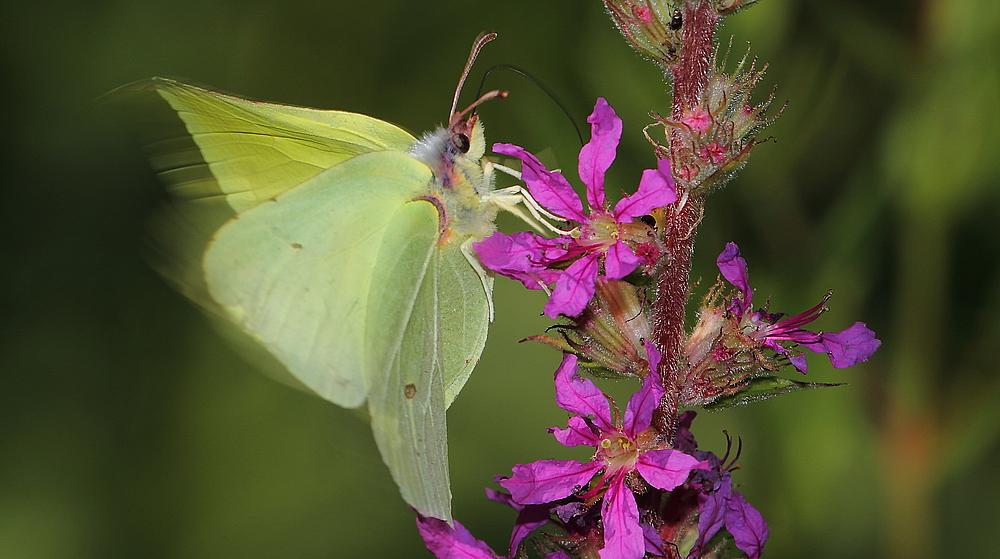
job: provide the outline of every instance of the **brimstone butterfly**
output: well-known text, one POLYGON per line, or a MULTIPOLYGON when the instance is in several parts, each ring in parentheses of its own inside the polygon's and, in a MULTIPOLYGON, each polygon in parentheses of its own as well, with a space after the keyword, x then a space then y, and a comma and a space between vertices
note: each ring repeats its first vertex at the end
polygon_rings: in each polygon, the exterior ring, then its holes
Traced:
MULTIPOLYGON (((417 139, 392 124, 364 115, 248 101, 159 77, 123 88, 127 92, 152 93, 168 103, 187 129, 182 137, 167 136, 151 143, 152 162, 169 186, 173 201, 152 224, 162 270, 184 293, 234 328, 223 329, 257 362, 270 361, 287 380, 347 409, 367 404, 377 445, 406 502, 425 515, 451 520, 445 412, 464 385, 481 354, 492 315, 491 281, 470 250, 470 244, 492 233, 498 208, 510 209, 523 198, 514 190, 493 191, 493 167, 482 159, 486 146, 481 122, 471 109, 483 99, 504 95, 493 91, 459 114, 452 108, 449 125, 417 139)), ((478 38, 461 81, 482 45, 495 37, 491 32, 478 38)))

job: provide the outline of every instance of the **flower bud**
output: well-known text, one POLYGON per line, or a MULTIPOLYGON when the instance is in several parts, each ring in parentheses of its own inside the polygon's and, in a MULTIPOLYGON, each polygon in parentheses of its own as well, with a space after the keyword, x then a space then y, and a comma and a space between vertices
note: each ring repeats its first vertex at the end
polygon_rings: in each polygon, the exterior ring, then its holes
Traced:
POLYGON ((651 337, 651 328, 637 287, 624 281, 614 280, 599 280, 596 284, 595 295, 582 313, 572 319, 572 323, 554 327, 562 333, 562 338, 547 336, 533 336, 527 339, 540 341, 576 355, 582 360, 578 363, 597 376, 630 376, 644 378, 649 372, 648 359, 643 341, 651 337))
POLYGON ((713 0, 713 4, 716 11, 720 15, 728 15, 742 8, 757 2, 757 0, 713 0))
POLYGON ((683 24, 683 0, 604 0, 605 6, 611 18, 631 46, 665 70, 678 61, 678 54, 682 42, 681 31, 683 24))
POLYGON ((674 176, 686 184, 689 193, 703 193, 723 184, 736 173, 746 161, 753 146, 760 142, 755 135, 779 116, 781 111, 769 117, 764 114, 774 98, 773 92, 765 101, 751 106, 750 96, 754 87, 760 80, 766 68, 757 69, 753 59, 747 68, 748 52, 731 73, 724 72, 725 58, 720 65, 713 56, 706 84, 696 97, 689 100, 669 118, 653 114, 654 118, 666 129, 671 149, 666 151, 672 159, 674 176))

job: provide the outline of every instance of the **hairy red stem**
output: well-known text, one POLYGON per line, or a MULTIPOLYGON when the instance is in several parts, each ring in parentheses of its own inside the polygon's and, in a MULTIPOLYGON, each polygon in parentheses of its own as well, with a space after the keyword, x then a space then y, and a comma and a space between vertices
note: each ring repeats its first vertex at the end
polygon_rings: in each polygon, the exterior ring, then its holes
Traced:
MULTIPOLYGON (((655 299, 652 306, 652 325, 654 342, 662 355, 659 374, 667 391, 653 417, 653 425, 666 442, 673 445, 679 408, 678 378, 683 360, 683 345, 686 338, 684 326, 686 304, 689 297, 690 272, 694 250, 695 231, 701 215, 702 201, 700 196, 686 197, 682 182, 678 181, 678 202, 666 208, 664 242, 666 249, 661 260, 663 265, 657 279, 655 299)), ((708 81, 712 62, 713 40, 719 17, 708 0, 687 2, 683 15, 682 47, 678 62, 670 68, 673 90, 672 119, 678 122, 685 111, 696 105, 708 81)), ((684 163, 675 159, 679 151, 680 134, 668 131, 669 150, 676 170, 684 163)))

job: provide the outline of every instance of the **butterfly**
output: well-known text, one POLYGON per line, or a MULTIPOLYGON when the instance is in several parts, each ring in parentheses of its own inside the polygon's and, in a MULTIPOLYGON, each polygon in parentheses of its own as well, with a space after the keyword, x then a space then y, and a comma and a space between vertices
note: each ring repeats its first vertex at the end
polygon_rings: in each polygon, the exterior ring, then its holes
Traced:
POLYGON ((185 134, 158 137, 149 143, 151 163, 167 184, 173 201, 151 222, 158 269, 183 292, 228 326, 221 329, 250 359, 272 374, 348 409, 367 405, 376 444, 406 502, 424 515, 451 520, 445 412, 465 384, 482 353, 492 315, 492 278, 477 261, 470 244, 492 233, 498 208, 511 210, 524 196, 509 189, 493 190, 493 165, 484 159, 485 141, 482 123, 473 109, 484 100, 506 95, 492 90, 463 112, 456 112, 459 93, 479 49, 497 35, 485 32, 477 39, 456 92, 448 125, 416 138, 393 124, 360 114, 249 101, 159 77, 122 88, 126 94, 150 94, 164 101, 183 122, 185 134))

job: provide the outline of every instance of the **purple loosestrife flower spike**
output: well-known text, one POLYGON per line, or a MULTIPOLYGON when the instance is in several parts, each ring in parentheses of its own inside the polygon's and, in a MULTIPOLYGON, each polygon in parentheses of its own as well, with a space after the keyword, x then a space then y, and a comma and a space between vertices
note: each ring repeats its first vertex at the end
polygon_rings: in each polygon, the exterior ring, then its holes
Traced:
POLYGON ((510 492, 513 500, 523 505, 542 504, 585 492, 592 499, 604 494, 601 512, 604 529, 604 547, 600 552, 601 559, 641 559, 645 551, 647 539, 640 524, 637 503, 628 481, 629 476, 636 473, 651 486, 670 491, 685 482, 693 468, 708 468, 708 463, 677 450, 658 448, 650 428, 653 413, 665 391, 656 372, 660 356, 647 341, 651 371, 645 378, 642 386, 630 399, 620 423, 615 423, 611 411, 611 400, 599 390, 592 381, 578 375, 576 355, 566 354, 555 375, 556 399, 560 407, 577 415, 570 418, 566 429, 554 428, 548 430, 562 443, 568 446, 587 445, 596 447, 592 462, 548 460, 516 465, 510 478, 501 481, 501 485, 510 492))
MULTIPOLYGON (((677 198, 668 160, 660 160, 657 167, 643 172, 637 192, 620 200, 612 210, 606 206, 604 176, 614 159, 622 131, 622 122, 605 100, 600 98, 588 120, 592 126, 592 138, 581 150, 579 156, 579 174, 586 187, 586 198, 590 207, 590 214, 584 213, 583 202, 560 171, 548 171, 536 157, 521 147, 510 144, 494 144, 494 152, 515 157, 522 161, 522 177, 528 190, 537 202, 556 215, 578 225, 568 234, 550 240, 530 232, 508 235, 499 232, 473 245, 484 265, 493 271, 520 281, 527 287, 537 289, 556 283, 545 309, 546 315, 553 319, 560 315, 574 316, 582 312, 595 293, 597 279, 621 279, 636 269, 645 259, 636 252, 637 247, 654 243, 648 225, 633 221, 657 208, 676 202, 677 198)), ((650 258, 647 265, 655 265, 655 259, 650 258)))

